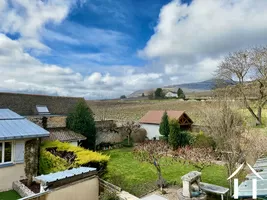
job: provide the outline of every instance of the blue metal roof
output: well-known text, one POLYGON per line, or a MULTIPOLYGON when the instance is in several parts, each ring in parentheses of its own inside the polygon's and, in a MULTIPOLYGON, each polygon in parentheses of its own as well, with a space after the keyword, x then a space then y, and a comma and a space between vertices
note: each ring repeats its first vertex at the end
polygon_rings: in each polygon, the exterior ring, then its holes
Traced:
POLYGON ((23 119, 24 117, 19 115, 16 113, 8 109, 0 109, 0 120, 13 119, 23 119))
POLYGON ((49 136, 49 132, 32 122, 12 111, 8 109, 0 109, 0 140, 6 140, 17 139, 30 138, 45 137, 49 136))
POLYGON ((34 181, 45 184, 61 180, 67 178, 72 177, 78 175, 82 175, 80 174, 87 173, 92 171, 96 171, 96 168, 84 167, 80 167, 78 168, 74 168, 70 170, 67 170, 59 172, 49 174, 45 175, 39 175, 41 176, 34 177, 34 181))

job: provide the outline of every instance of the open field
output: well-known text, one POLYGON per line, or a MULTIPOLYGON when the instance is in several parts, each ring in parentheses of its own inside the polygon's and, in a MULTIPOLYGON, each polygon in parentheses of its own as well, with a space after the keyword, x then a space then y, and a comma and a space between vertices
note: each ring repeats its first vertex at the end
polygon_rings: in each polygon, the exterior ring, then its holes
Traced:
POLYGON ((93 111, 95 115, 95 119, 99 120, 104 119, 111 119, 127 121, 138 121, 147 111, 152 110, 182 110, 186 111, 196 124, 199 122, 199 117, 201 116, 201 112, 205 106, 211 105, 215 102, 208 101, 204 102, 198 101, 180 101, 176 99, 172 99, 168 100, 154 100, 132 101, 111 100, 109 101, 87 101, 88 105, 93 111))
MULTIPOLYGON (((119 149, 107 151, 104 152, 105 154, 110 155, 111 158, 108 164, 108 172, 105 176, 106 179, 112 183, 121 187, 125 190, 138 196, 142 196, 151 190, 156 188, 155 183, 157 179, 157 173, 156 169, 153 165, 146 162, 140 162, 134 159, 131 148, 126 148, 124 149, 119 149)), ((189 164, 184 164, 180 162, 175 161, 171 162, 171 158, 165 158, 161 162, 162 175, 166 181, 172 184, 176 184, 181 186, 181 176, 187 173, 196 169, 193 165, 189 164)), ((212 165, 205 168, 202 172, 202 181, 210 183, 227 187, 227 172, 225 166, 216 165, 212 165)))

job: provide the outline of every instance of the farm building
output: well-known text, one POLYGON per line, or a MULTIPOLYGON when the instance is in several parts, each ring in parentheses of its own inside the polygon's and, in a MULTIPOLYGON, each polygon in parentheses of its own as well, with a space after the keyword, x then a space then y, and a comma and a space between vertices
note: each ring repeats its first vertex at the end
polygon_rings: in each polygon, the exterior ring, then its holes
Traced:
POLYGON ((177 93, 173 92, 167 92, 165 96, 167 98, 177 98, 178 97, 177 93))
MULTIPOLYGON (((150 139, 155 139, 153 138, 159 139, 159 136, 161 136, 159 132, 159 126, 161 122, 162 117, 165 111, 161 110, 162 111, 148 111, 139 121, 141 125, 141 127, 145 129, 147 132, 147 137, 150 139)), ((191 125, 192 127, 193 122, 189 116, 184 112, 186 111, 167 111, 167 112, 169 119, 176 119, 179 121, 180 127, 183 130, 191 130, 191 125)))

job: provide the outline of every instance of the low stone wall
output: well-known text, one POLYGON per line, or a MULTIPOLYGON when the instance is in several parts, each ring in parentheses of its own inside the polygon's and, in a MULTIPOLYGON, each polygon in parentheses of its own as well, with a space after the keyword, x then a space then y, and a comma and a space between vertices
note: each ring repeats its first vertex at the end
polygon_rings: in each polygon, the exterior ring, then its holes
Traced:
POLYGON ((13 190, 15 190, 21 197, 25 197, 30 196, 36 194, 29 189, 29 188, 19 181, 14 181, 16 182, 13 182, 12 186, 13 190))

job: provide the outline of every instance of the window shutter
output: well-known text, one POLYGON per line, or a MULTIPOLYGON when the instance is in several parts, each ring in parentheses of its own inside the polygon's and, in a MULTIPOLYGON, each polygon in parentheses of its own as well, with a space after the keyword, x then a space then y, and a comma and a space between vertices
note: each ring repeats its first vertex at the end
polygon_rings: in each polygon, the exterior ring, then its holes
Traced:
POLYGON ((24 161, 24 156, 25 146, 25 142, 23 141, 16 141, 15 144, 15 148, 14 146, 15 151, 14 156, 14 162, 17 163, 23 163, 24 161))

